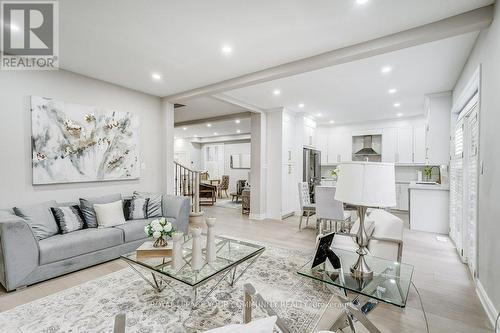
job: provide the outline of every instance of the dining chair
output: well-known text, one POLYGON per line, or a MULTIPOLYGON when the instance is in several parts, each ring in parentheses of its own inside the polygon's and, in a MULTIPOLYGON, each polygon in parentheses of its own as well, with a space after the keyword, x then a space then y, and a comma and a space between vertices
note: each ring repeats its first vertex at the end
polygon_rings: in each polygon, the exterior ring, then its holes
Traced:
POLYGON ((221 181, 217 187, 219 198, 222 198, 222 191, 224 191, 226 195, 227 198, 229 198, 227 191, 229 187, 229 175, 222 175, 221 181))
POLYGON ((301 211, 299 226, 299 230, 301 230, 302 223, 304 215, 306 216, 306 228, 308 225, 309 217, 315 214, 316 210, 315 204, 311 203, 310 195, 309 190, 309 184, 306 182, 298 182, 299 199, 301 211))
POLYGON ((330 226, 330 230, 337 232, 344 232, 350 229, 350 222, 351 216, 350 212, 345 212, 343 203, 335 199, 336 187, 330 186, 315 186, 316 222, 318 233, 322 234, 324 229, 326 229, 326 223, 329 222, 330 226), (332 228, 332 222, 333 222, 336 227, 332 228), (340 230, 339 227, 339 222, 340 224, 340 230))

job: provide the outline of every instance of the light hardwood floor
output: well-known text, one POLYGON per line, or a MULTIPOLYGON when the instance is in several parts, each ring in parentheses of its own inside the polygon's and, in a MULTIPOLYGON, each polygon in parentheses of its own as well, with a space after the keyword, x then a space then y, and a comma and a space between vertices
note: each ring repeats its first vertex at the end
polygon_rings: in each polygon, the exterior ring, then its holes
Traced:
MULTIPOLYGON (((451 333, 492 332, 485 313, 475 292, 473 283, 465 265, 461 263, 451 241, 443 242, 437 240, 434 234, 405 230, 404 241, 403 261, 415 266, 413 280, 421 294, 429 320, 431 333, 451 333)), ((298 217, 292 217, 283 221, 269 220, 258 221, 250 220, 235 209, 216 207, 204 207, 205 215, 217 217, 218 233, 238 238, 263 242, 275 246, 312 252, 314 247, 315 229, 298 230, 298 217)), ((118 260, 109 262, 31 286, 23 290, 10 293, 0 290, 0 311, 5 311, 18 305, 26 303, 124 268, 126 264, 118 260)), ((403 309, 383 304, 379 305, 369 316, 383 332, 425 332, 425 324, 416 292, 412 289, 409 294, 407 307, 403 309)), ((317 329, 327 329, 334 318, 327 313, 317 329)), ((313 218, 310 227, 315 224, 313 218)), ((365 331, 360 327, 359 332, 365 331)))

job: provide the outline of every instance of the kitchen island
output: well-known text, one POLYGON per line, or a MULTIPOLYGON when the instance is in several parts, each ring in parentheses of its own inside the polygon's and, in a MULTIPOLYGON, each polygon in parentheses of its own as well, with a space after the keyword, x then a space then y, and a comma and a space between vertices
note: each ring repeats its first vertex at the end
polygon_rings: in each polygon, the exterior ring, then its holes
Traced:
POLYGON ((444 234, 449 234, 449 186, 445 186, 437 183, 422 184, 417 182, 411 182, 409 186, 409 193, 410 229, 444 234))

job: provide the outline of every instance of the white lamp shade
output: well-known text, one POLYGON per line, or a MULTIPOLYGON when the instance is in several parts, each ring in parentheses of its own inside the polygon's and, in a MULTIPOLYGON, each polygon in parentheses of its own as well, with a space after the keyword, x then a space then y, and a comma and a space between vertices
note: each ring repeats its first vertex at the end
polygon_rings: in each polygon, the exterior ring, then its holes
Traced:
POLYGON ((394 164, 390 163, 362 162, 350 162, 340 164, 335 199, 342 202, 360 206, 375 207, 391 207, 396 206, 395 175, 395 169, 394 164))

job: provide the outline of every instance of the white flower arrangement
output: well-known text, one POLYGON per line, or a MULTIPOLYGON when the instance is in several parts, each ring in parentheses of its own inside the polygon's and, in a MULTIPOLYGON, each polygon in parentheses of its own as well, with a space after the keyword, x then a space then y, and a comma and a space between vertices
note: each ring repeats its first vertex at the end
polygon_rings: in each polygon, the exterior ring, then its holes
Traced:
POLYGON ((171 237, 175 231, 171 223, 172 222, 167 221, 166 218, 162 217, 163 218, 153 220, 147 225, 146 225, 144 230, 147 236, 156 239, 168 237, 171 237))

